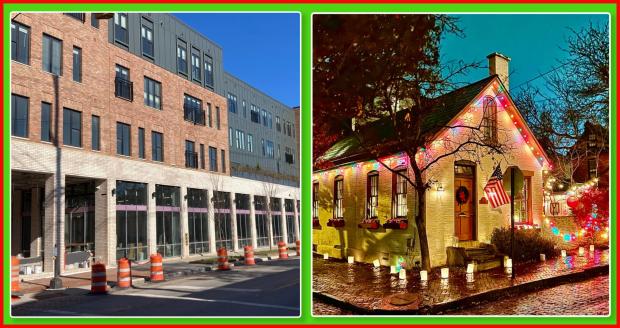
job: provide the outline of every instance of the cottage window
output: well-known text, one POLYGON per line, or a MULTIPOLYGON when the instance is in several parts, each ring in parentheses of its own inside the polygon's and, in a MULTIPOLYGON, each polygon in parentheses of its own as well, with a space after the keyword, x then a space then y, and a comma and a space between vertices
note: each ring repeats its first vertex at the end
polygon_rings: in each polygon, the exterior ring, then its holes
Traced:
POLYGON ((319 185, 318 181, 314 181, 316 182, 313 182, 312 197, 312 214, 314 219, 318 219, 318 199, 319 185))
POLYGON ((379 175, 377 171, 372 171, 368 173, 367 182, 367 218, 377 218, 378 198, 378 183, 379 175))
POLYGON ((523 188, 515 194, 515 222, 530 224, 532 223, 531 216, 531 177, 527 176, 524 179, 523 188))
POLYGON ((591 158, 589 159, 588 160, 588 178, 591 179, 597 177, 597 159, 595 158, 591 158))
POLYGON ((481 128, 484 136, 484 140, 491 143, 497 143, 497 105, 493 97, 488 96, 483 99, 483 116, 481 128))
POLYGON ((343 217, 343 177, 341 176, 337 176, 334 182, 334 218, 337 219, 342 219, 343 217))
POLYGON ((406 173, 406 170, 400 170, 393 173, 393 209, 394 217, 401 218, 405 218, 407 215, 407 181, 405 177, 406 173))

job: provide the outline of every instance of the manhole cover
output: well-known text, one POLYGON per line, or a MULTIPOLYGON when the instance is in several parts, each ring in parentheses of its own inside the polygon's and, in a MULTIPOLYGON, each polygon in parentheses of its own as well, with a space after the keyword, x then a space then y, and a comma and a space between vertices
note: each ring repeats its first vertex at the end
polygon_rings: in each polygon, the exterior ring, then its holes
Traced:
POLYGON ((399 294, 392 296, 389 300, 390 304, 397 306, 402 306, 409 305, 413 303, 417 305, 419 301, 419 297, 415 294, 408 293, 406 294, 399 294))

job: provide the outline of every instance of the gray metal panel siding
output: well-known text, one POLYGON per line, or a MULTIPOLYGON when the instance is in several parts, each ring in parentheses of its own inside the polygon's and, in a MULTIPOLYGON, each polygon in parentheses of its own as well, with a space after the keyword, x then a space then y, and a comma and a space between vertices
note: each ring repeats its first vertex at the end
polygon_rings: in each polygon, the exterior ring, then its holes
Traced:
POLYGON ((177 74, 176 57, 176 47, 178 38, 184 40, 187 44, 188 79, 191 79, 191 48, 194 47, 200 50, 201 56, 201 80, 200 84, 204 86, 204 55, 206 54, 212 57, 214 69, 214 91, 218 94, 225 96, 224 87, 223 64, 223 58, 222 49, 217 45, 199 33, 190 28, 182 22, 169 14, 155 13, 128 13, 128 49, 114 41, 114 22, 111 18, 108 32, 109 42, 129 51, 131 53, 141 57, 148 61, 152 61, 142 55, 141 42, 141 18, 144 17, 153 22, 154 32, 154 63, 159 66, 167 70, 177 74))
MULTIPOLYGON (((254 151, 250 152, 246 149, 237 149, 234 139, 230 148, 230 162, 253 167, 259 165, 261 169, 276 173, 278 172, 278 163, 281 174, 292 175, 298 179, 295 183, 280 180, 280 183, 291 185, 299 185, 299 158, 297 158, 297 149, 296 138, 285 134, 276 130, 276 116, 280 116, 282 127, 286 121, 290 123, 295 130, 295 113, 292 109, 229 74, 225 72, 225 80, 224 85, 227 93, 234 94, 237 98, 237 113, 228 112, 228 119, 229 125, 233 130, 233 139, 235 135, 234 131, 238 129, 245 133, 247 147, 247 134, 253 134, 254 151), (251 103, 271 113, 273 122, 272 129, 261 124, 250 121, 250 109, 251 103), (261 139, 270 140, 274 142, 274 159, 262 155, 261 139), (285 146, 290 148, 294 158, 294 164, 285 163, 285 146), (246 117, 243 116, 243 100, 246 100, 246 117), (281 159, 278 162, 277 150, 278 143, 280 147, 281 159)), ((232 171, 233 175, 261 180, 264 178, 249 175, 245 172, 238 172, 232 171)), ((300 131, 295 131, 296 135, 300 131)))

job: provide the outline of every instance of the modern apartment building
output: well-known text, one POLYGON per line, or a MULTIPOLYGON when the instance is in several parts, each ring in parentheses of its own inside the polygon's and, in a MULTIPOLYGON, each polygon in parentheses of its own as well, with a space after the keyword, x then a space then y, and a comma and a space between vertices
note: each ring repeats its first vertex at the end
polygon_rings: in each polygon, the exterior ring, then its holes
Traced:
MULTIPOLYGON (((229 129, 241 130, 240 111, 230 113, 228 94, 236 94, 240 102, 246 100, 249 119, 251 104, 270 111, 273 118, 286 107, 223 71, 223 50, 170 14, 115 13, 109 20, 91 13, 12 13, 11 25, 11 255, 22 255, 22 271, 36 276, 51 274, 56 258, 63 272, 71 272, 84 266, 89 253, 112 267, 121 256, 140 261, 157 252, 169 259, 214 254, 219 246, 237 252, 247 245, 266 249, 282 240, 290 244, 299 239, 299 187, 293 180, 256 180, 257 175, 234 174, 231 169, 244 161, 243 148, 230 147, 229 129)), ((285 135, 271 135, 262 127, 245 128, 244 133, 256 136, 251 147, 258 167, 279 168, 274 156, 262 156, 261 138, 289 148, 297 145, 285 135)), ((282 173, 298 177, 298 160, 294 157, 290 166, 281 165, 282 173)))

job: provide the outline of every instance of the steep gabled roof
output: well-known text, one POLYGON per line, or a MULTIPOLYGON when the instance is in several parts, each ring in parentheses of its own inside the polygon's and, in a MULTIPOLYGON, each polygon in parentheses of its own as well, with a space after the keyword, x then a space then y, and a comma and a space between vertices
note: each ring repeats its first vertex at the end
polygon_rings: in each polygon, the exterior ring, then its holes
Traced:
MULTIPOLYGON (((352 134, 341 139, 333 145, 318 158, 318 162, 332 162, 336 164, 350 161, 370 159, 371 155, 364 150, 360 142, 360 137, 367 144, 374 144, 388 146, 395 135, 389 119, 382 119, 362 127, 361 132, 357 136, 352 134)), ((498 76, 493 75, 440 96, 434 99, 434 104, 431 110, 433 114, 426 117, 422 125, 422 133, 434 133, 438 132, 454 118, 473 100, 498 76)))

